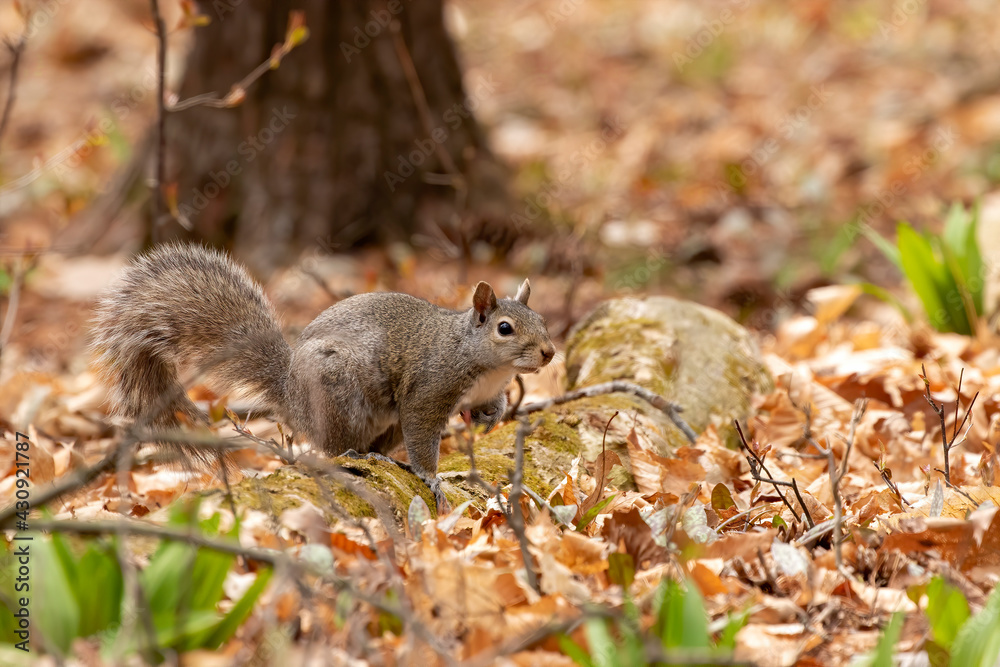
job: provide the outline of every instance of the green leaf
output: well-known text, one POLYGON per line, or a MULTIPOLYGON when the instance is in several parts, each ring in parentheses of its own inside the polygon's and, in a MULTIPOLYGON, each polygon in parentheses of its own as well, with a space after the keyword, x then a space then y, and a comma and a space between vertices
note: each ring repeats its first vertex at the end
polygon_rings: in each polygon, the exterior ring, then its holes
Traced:
POLYGON ((859 284, 864 293, 877 298, 897 308, 903 316, 907 323, 912 323, 914 319, 913 315, 900 300, 887 290, 871 283, 863 282, 859 284))
POLYGON ((966 667, 992 667, 1000 655, 1000 586, 996 586, 990 595, 982 611, 966 621, 959 630, 951 647, 951 665, 966 667))
POLYGON ((970 221, 966 241, 964 261, 966 279, 978 315, 982 316, 984 312, 984 296, 986 281, 986 268, 978 242, 977 230, 979 221, 980 209, 978 200, 969 214, 970 221))
MULTIPOLYGON (((194 638, 204 636, 218 626, 221 621, 220 615, 214 611, 205 611, 192 611, 181 616, 174 617, 169 624, 156 625, 156 636, 157 646, 152 648, 167 647, 173 647, 182 651, 190 649, 194 638)), ((145 641, 145 634, 141 634, 141 639, 145 641)))
POLYGON ((946 649, 950 649, 955 638, 960 628, 970 615, 968 604, 963 594, 956 588, 946 583, 942 577, 936 576, 930 582, 927 589, 927 600, 926 613, 935 643, 946 649))
POLYGON ((962 295, 967 302, 966 310, 978 316, 983 315, 983 291, 985 284, 985 278, 981 253, 979 249, 976 230, 978 223, 978 205, 971 211, 966 211, 957 201, 951 208, 947 217, 943 233, 941 237, 946 261, 956 283, 963 288, 962 295))
POLYGON ((737 634, 746 624, 750 617, 751 607, 747 608, 737 613, 729 613, 728 620, 726 625, 722 630, 718 639, 715 643, 716 647, 733 651, 735 648, 737 634))
POLYGON ((953 202, 946 217, 941 237, 944 245, 957 253, 963 253, 966 246, 967 238, 970 230, 973 226, 971 217, 959 202, 953 202))
POLYGON ((639 610, 634 603, 626 590, 623 601, 623 618, 618 625, 621 641, 617 663, 621 664, 641 666, 646 664, 644 642, 641 631, 641 618, 639 610))
POLYGON ((900 254, 900 250, 884 237, 876 231, 866 224, 857 223, 860 227, 861 233, 867 238, 901 271, 903 271, 903 266, 900 254))
POLYGON ((894 613, 880 638, 870 663, 870 667, 894 667, 894 663, 893 658, 895 645, 898 641, 902 628, 905 617, 903 611, 894 613))
POLYGON ((223 595, 223 584, 228 573, 235 561, 235 556, 225 553, 203 548, 198 550, 194 565, 191 571, 191 581, 197 582, 189 601, 189 608, 197 610, 213 610, 223 595))
POLYGON ((561 633, 557 638, 560 649, 565 655, 569 657, 576 663, 582 667, 595 667, 593 662, 585 650, 567 635, 561 633))
POLYGON ((618 651, 611 634, 608 621, 602 618, 592 617, 587 620, 584 625, 584 631, 590 650, 590 655, 594 662, 595 667, 617 667, 618 663, 617 658, 618 651))
POLYGON ((584 514, 576 525, 576 530, 581 531, 595 519, 599 513, 611 503, 618 494, 612 494, 612 495, 598 503, 584 514))
POLYGON ((194 583, 189 576, 198 550, 190 545, 177 542, 164 542, 154 554, 148 565, 139 575, 148 607, 152 612, 155 619, 172 620, 176 615, 181 604, 182 596, 194 583))
POLYGON ((608 572, 608 577, 612 584, 620 585, 627 590, 633 581, 635 576, 635 567, 633 557, 627 553, 616 552, 609 555, 608 560, 609 567, 608 572))
POLYGON ((208 638, 201 645, 207 648, 215 649, 221 646, 231 638, 253 610, 254 605, 273 575, 273 570, 269 568, 258 571, 256 579, 241 598, 226 615, 208 638))
POLYGON ((712 509, 722 510, 737 506, 736 505, 728 488, 725 484, 720 482, 713 487, 711 498, 712 509))
POLYGON ((921 301, 932 326, 941 331, 953 331, 966 334, 970 333, 970 327, 961 304, 947 298, 949 294, 958 294, 958 289, 952 276, 943 262, 936 257, 933 246, 929 240, 905 223, 900 223, 897 227, 899 251, 904 272, 911 285, 921 301))
POLYGON ((104 631, 120 622, 120 616, 123 591, 123 579, 113 543, 102 545, 92 544, 79 560, 78 572, 85 573, 75 584, 80 616, 79 635, 85 637, 104 631))
POLYGON ((657 623, 664 649, 680 648, 707 649, 711 646, 707 617, 701 596, 693 584, 688 584, 685 590, 677 582, 668 579, 660 586, 663 591, 660 604, 653 606, 657 611, 657 623))
MULTIPOLYGON (((60 551, 65 545, 58 546, 53 540, 44 538, 37 534, 30 544, 31 558, 30 587, 33 606, 31 623, 35 624, 46 646, 57 650, 65 655, 69 652, 73 639, 79 635, 80 613, 67 572, 64 568, 60 551)), ((33 635, 32 640, 36 642, 38 638, 33 635)))

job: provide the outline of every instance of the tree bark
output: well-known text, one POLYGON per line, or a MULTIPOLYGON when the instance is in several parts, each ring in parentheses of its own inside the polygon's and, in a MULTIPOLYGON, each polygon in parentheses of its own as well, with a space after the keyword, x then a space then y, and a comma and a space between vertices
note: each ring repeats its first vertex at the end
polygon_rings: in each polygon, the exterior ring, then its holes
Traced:
POLYGON ((147 241, 187 236, 232 249, 256 271, 265 271, 311 246, 331 251, 373 241, 434 239, 438 249, 456 257, 477 237, 505 250, 513 240, 505 171, 489 151, 473 112, 495 89, 488 79, 469 81, 466 92, 455 50, 443 24, 442 0, 200 0, 200 9, 212 22, 196 30, 178 100, 213 92, 222 97, 284 42, 290 11, 303 11, 310 37, 249 87, 242 105, 226 109, 197 107, 168 114, 166 184, 177 187, 177 209, 194 227, 187 233, 174 221, 148 227, 147 241))

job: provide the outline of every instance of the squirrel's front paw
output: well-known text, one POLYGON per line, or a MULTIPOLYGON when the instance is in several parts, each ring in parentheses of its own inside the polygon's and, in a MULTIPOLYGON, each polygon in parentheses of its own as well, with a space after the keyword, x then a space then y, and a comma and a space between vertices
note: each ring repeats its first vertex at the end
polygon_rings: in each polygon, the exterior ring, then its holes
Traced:
POLYGON ((429 481, 428 486, 434 495, 437 507, 437 516, 440 518, 450 513, 452 508, 449 502, 445 496, 441 487, 441 482, 439 477, 435 476, 429 481))

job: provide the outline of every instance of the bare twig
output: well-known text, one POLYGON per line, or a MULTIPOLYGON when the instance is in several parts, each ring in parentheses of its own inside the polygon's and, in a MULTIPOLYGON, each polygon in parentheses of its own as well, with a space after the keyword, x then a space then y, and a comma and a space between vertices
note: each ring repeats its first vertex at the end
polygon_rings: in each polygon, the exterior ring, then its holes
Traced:
POLYGON ((18 72, 22 54, 26 46, 28 24, 31 16, 25 16, 25 29, 16 40, 5 38, 4 43, 12 57, 10 67, 10 71, 6 101, 0 119, 0 143, 9 123, 16 97, 18 72))
POLYGON ((976 392, 970 403, 960 424, 957 419, 961 397, 960 391, 964 374, 964 367, 961 372, 956 398, 955 421, 951 438, 947 435, 944 405, 936 402, 930 394, 930 383, 927 377, 925 368, 922 363, 922 379, 925 385, 925 399, 938 417, 940 425, 944 466, 943 474, 947 483, 955 488, 951 481, 950 458, 950 450, 964 442, 965 436, 958 440, 959 433, 970 418, 972 410, 980 393, 976 392))
MULTIPOLYGON (((978 507, 980 503, 968 493, 963 490, 959 487, 946 478, 945 483, 951 488, 963 496, 971 502, 978 507)), ((944 471, 938 468, 933 469, 944 474, 944 471)))
POLYGON ((849 433, 840 466, 837 465, 832 443, 827 441, 828 470, 834 502, 833 533, 832 540, 837 570, 846 577, 850 574, 844 569, 842 557, 842 546, 843 538, 842 529, 843 503, 840 491, 840 484, 848 470, 850 453, 854 443, 857 426, 867 411, 868 399, 857 399, 850 425, 849 433))
POLYGON ((156 132, 156 138, 154 146, 154 171, 152 187, 152 199, 151 203, 153 238, 159 237, 158 229, 162 223, 161 217, 163 204, 163 189, 165 174, 166 146, 165 124, 166 120, 165 97, 165 76, 167 41, 167 30, 159 6, 159 0, 150 0, 152 14, 156 30, 158 47, 157 52, 157 88, 156 107, 157 111, 156 132))
MULTIPOLYGON (((411 91, 412 96, 425 132, 430 137, 434 131, 431 119, 430 109, 425 92, 402 34, 400 25, 398 21, 393 21, 390 26, 396 52, 411 91)), ((464 177, 445 147, 443 143, 435 141, 434 146, 435 153, 450 178, 450 185, 455 189, 458 203, 457 207, 459 211, 464 209, 467 198, 467 185, 464 177)), ((435 179, 433 174, 427 174, 439 183, 441 179, 435 179)))
MULTIPOLYGON (((777 486, 786 486, 798 490, 792 483, 774 479, 764 463, 764 459, 757 454, 750 446, 737 419, 733 421, 740 439, 741 444, 749 455, 747 459, 751 469, 751 476, 759 482, 771 484, 796 521, 800 520, 798 513, 777 486), (763 470, 767 477, 760 475, 763 470)), ((812 520, 801 498, 799 501, 812 527, 812 520)))
POLYGON ((697 436, 691 428, 679 415, 684 409, 641 386, 627 381, 612 381, 575 390, 560 396, 529 404, 520 407, 515 416, 522 416, 581 398, 613 393, 630 393, 644 400, 665 413, 678 429, 682 431, 691 443, 696 442, 697 436))
POLYGON ((791 478, 791 486, 798 501, 808 524, 809 524, 810 528, 815 526, 815 523, 800 491, 797 485, 796 478, 791 478))
POLYGON ((24 276, 28 269, 25 268, 23 257, 18 257, 11 278, 12 280, 8 297, 7 309, 0 330, 0 360, 12 335, 18 309, 21 288, 24 276))
MULTIPOLYGON (((214 92, 197 95, 174 103, 167 107, 167 111, 173 113, 200 106, 222 109, 235 107, 245 99, 247 89, 267 72, 275 68, 275 64, 289 54, 300 42, 286 37, 285 41, 275 45, 270 56, 261 63, 245 77, 231 87, 230 91, 224 97, 214 92)), ((302 16, 293 11, 289 19, 289 26, 292 30, 302 22, 302 16)))
POLYGON ((900 503, 912 507, 912 504, 904 498, 896 485, 891 478, 890 472, 887 468, 881 467, 877 461, 872 461, 873 464, 886 485, 895 496, 900 503))
POLYGON ((528 548, 528 542, 525 529, 525 522, 520 500, 522 494, 525 440, 536 425, 531 425, 526 418, 522 418, 517 430, 515 444, 515 469, 509 472, 512 487, 509 497, 507 520, 518 539, 525 567, 529 585, 537 592, 541 593, 533 559, 528 548))
POLYGON ((510 406, 508 408, 503 417, 504 421, 511 419, 518 411, 522 403, 525 396, 525 385, 522 377, 519 373, 514 379, 519 389, 519 393, 516 401, 510 406))
POLYGON ((315 270, 303 267, 299 270, 314 281, 330 298, 333 304, 350 297, 353 293, 346 291, 338 292, 333 290, 322 277, 315 270))
POLYGON ((834 451, 832 444, 828 442, 828 469, 834 502, 833 531, 832 539, 835 557, 835 563, 838 571, 843 571, 842 556, 842 537, 841 526, 843 510, 842 501, 839 491, 839 484, 842 477, 838 474, 834 451))
MULTIPOLYGON (((68 493, 81 488, 105 472, 115 467, 121 451, 134 445, 136 440, 125 438, 101 460, 90 467, 77 469, 74 473, 63 477, 60 481, 32 492, 31 504, 33 508, 40 507, 68 493)), ((0 527, 8 527, 16 515, 16 504, 12 504, 0 511, 0 527)))

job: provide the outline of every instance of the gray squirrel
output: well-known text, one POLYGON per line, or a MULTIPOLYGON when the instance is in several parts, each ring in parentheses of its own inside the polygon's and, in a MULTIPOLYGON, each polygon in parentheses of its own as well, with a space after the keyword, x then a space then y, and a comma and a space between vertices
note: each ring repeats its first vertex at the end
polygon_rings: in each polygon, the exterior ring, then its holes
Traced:
POLYGON ((402 293, 369 293, 352 296, 328 308, 304 329, 293 348, 283 338, 273 306, 245 269, 220 252, 197 245, 164 245, 135 260, 99 302, 94 322, 93 350, 99 374, 108 386, 113 418, 120 425, 142 424, 155 430, 177 428, 182 422, 205 423, 208 417, 188 399, 180 378, 199 373, 213 390, 251 397, 272 410, 276 417, 330 455, 353 453, 383 455, 404 443, 412 468, 426 480, 437 472, 440 437, 452 413, 469 408, 474 422, 492 430, 507 409, 506 387, 515 374, 536 372, 552 360, 555 350, 541 317, 527 306, 531 286, 525 279, 513 299, 498 299, 489 283, 477 283, 471 310, 453 311, 402 293))

